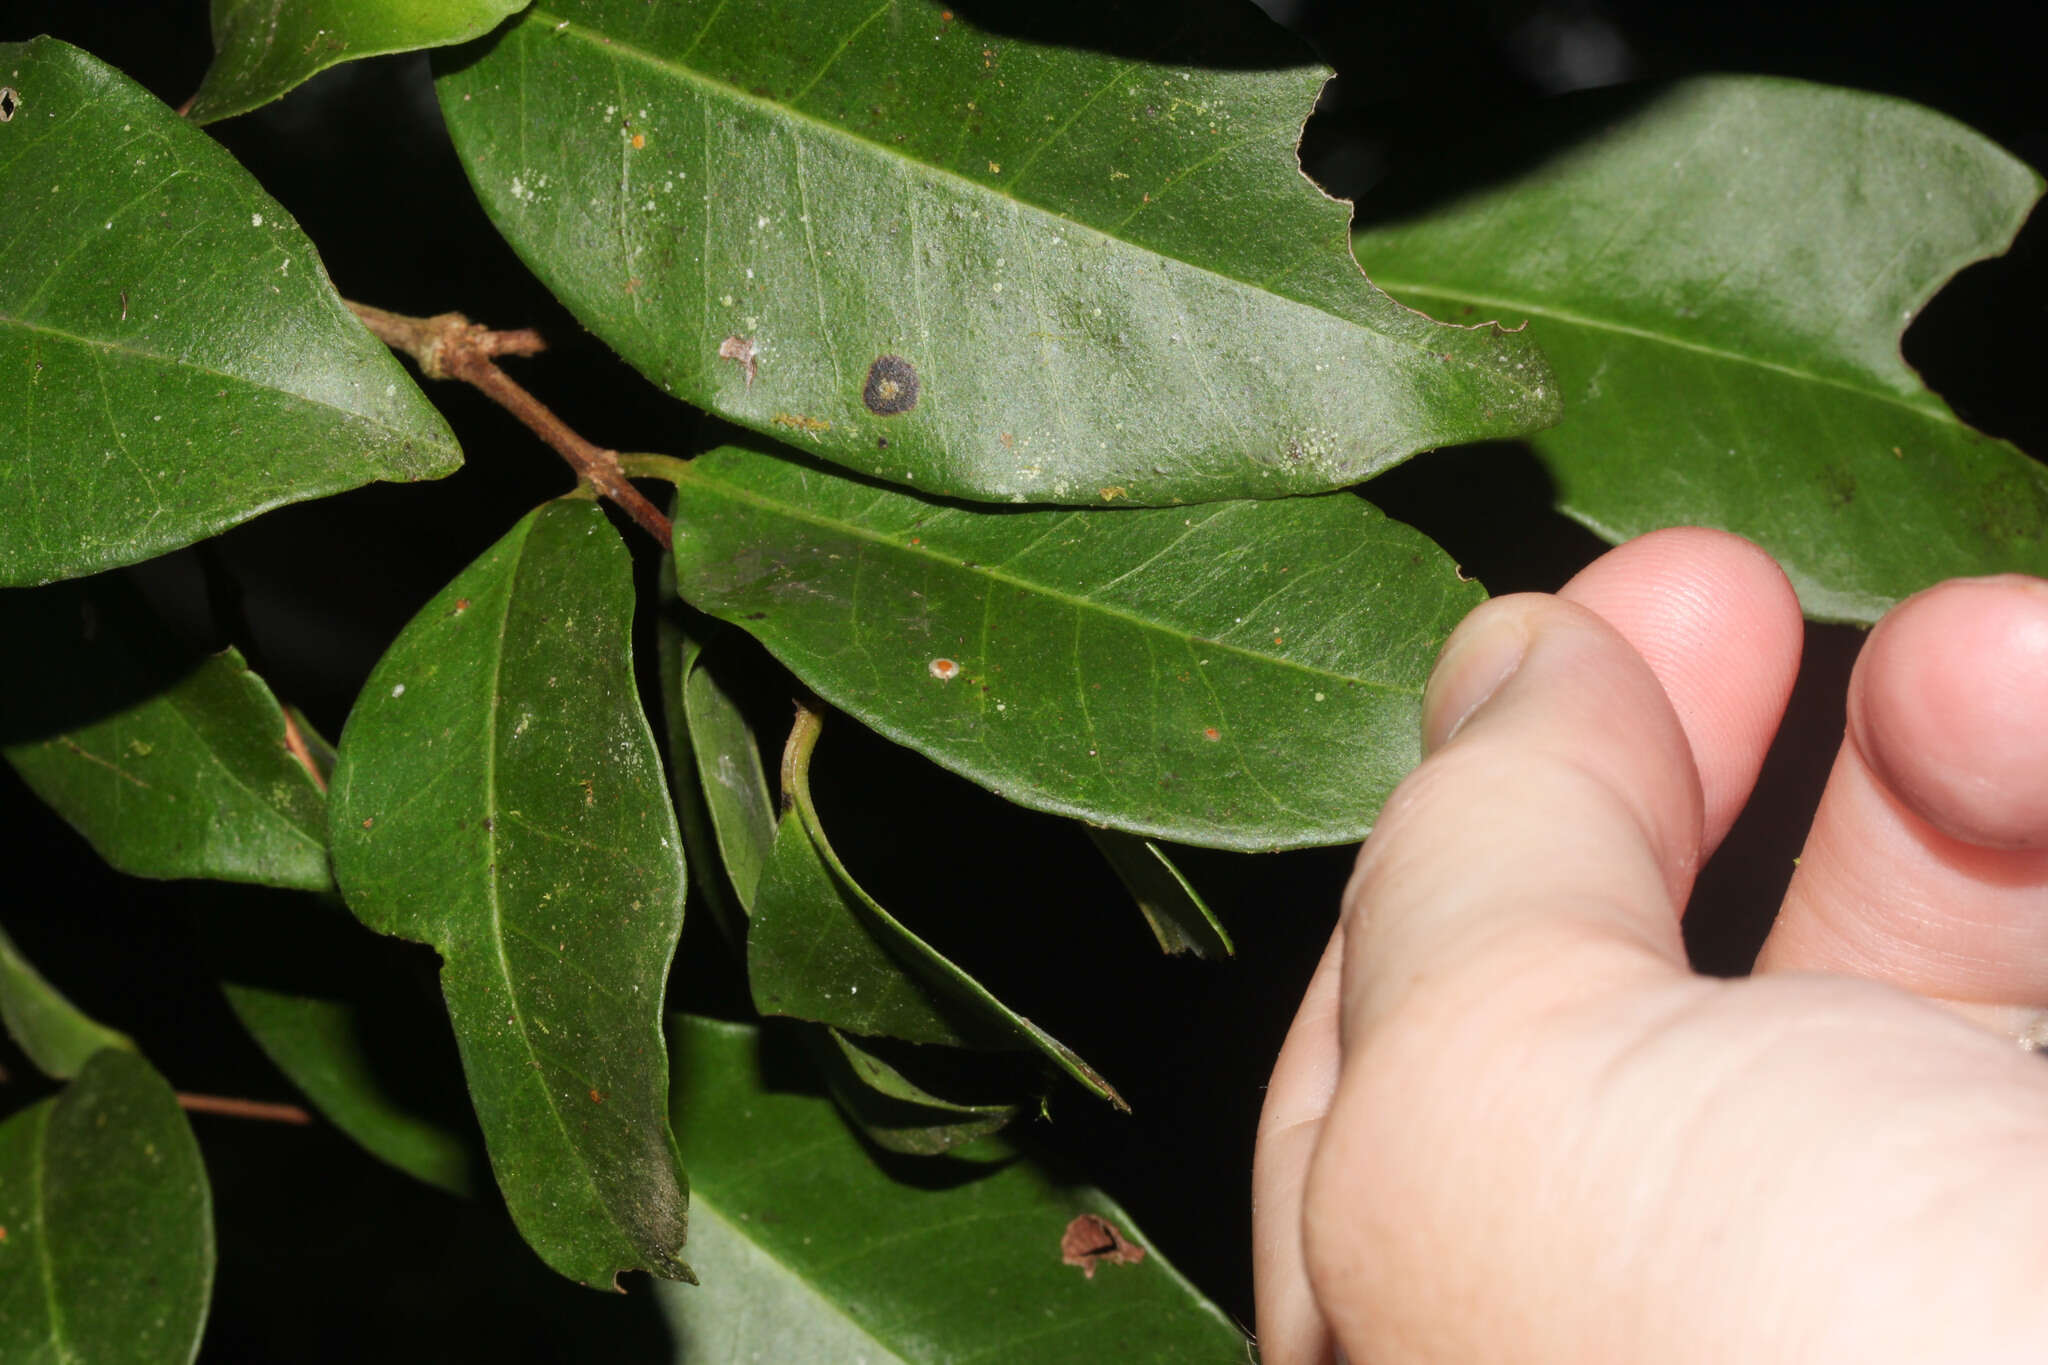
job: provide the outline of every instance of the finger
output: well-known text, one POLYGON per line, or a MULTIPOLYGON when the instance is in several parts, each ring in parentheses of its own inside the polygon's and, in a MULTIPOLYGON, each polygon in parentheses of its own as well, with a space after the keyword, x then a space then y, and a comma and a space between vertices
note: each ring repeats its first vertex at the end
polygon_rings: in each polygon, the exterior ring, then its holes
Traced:
POLYGON ((1345 1059, 1328 1131, 1311 1166, 1304 1206, 1304 1251, 1314 1290, 1338 1340, 1362 1340, 1363 1315, 1397 1312, 1402 1286, 1388 1283, 1365 1258, 1377 1240, 1364 1225, 1380 1206, 1358 1196, 1362 1178, 1394 1154, 1360 1147, 1360 1133, 1388 1134, 1387 1123, 1346 1123, 1347 1105, 1431 1104, 1421 1093, 1404 1100, 1372 1090, 1372 1068, 1421 1048, 1423 1061, 1391 1070, 1412 1076, 1436 1070, 1452 1090, 1478 1070, 1454 1059, 1488 1055, 1540 1034, 1563 1007, 1656 995, 1655 986, 1690 983, 1677 917, 1700 855, 1701 793, 1685 733, 1648 664, 1617 631, 1587 609, 1555 598, 1521 595, 1488 602, 1454 632, 1425 697, 1424 733, 1431 754, 1390 799, 1347 891, 1340 1024, 1345 1059))
POLYGON ((1929 996, 2005 1010, 2016 1031, 2048 1005, 2048 725, 2048 582, 2008 576, 1950 582, 1909 599, 1878 625, 1858 660, 1850 689, 1848 730, 1778 921, 1759 958, 1759 970, 1824 970, 1876 978, 1929 996))
POLYGON ((1610 624, 1641 654, 1662 686, 1686 734, 1700 779, 1704 804, 1703 849, 1709 854, 1717 847, 1749 797, 1796 680, 1803 641, 1803 623, 1797 597, 1781 569, 1765 551, 1734 534, 1699 528, 1675 528, 1647 534, 1608 552, 1565 585, 1559 595, 1589 608, 1610 624))
POLYGON ((1344 936, 1340 923, 1313 975, 1274 1067, 1259 1121, 1252 1178, 1255 1309, 1262 1365, 1320 1365, 1332 1359, 1334 1343, 1310 1288, 1301 1241, 1303 1195, 1307 1172, 1336 1085, 1340 1055, 1337 1024, 1344 936))
POLYGON ((1343 1024, 1346 1045, 1415 981, 1455 980, 1481 960, 1543 958, 1539 981, 1570 974, 1550 965, 1549 953, 1621 947, 1680 971, 1685 963, 1676 917, 1699 861, 1703 809, 1690 747, 1657 679, 1629 643, 1591 611, 1554 598, 1526 594, 1485 603, 1452 634, 1425 695, 1424 746, 1435 751, 1391 796, 1348 887, 1343 1024))

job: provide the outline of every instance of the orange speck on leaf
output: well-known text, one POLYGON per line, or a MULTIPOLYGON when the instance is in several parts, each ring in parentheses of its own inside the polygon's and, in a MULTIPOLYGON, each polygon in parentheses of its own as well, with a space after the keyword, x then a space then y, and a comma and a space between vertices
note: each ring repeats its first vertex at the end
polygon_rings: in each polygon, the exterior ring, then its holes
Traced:
POLYGON ((455 604, 455 612, 460 613, 466 611, 470 605, 470 599, 465 598, 459 598, 455 604))
POLYGON ((958 675, 961 666, 955 661, 948 658, 934 658, 929 663, 928 670, 933 677, 941 681, 949 681, 958 675))
POLYGON ((921 537, 914 536, 910 538, 909 544, 913 545, 921 544, 921 537))
POLYGON ((646 144, 646 139, 644 134, 635 133, 631 140, 631 147, 635 150, 639 150, 644 148, 646 144))
POLYGON ((1220 741, 1220 731, 1215 727, 1206 727, 1203 732, 1205 740, 1212 742, 1220 741))
POLYGON ((1283 642, 1281 635, 1274 635, 1272 643, 1277 646, 1281 645, 1283 642))
POLYGON ((367 829, 372 828, 374 821, 374 817, 363 819, 361 826, 362 828, 367 829))
POLYGON ((595 1088, 591 1088, 588 1093, 592 1103, 602 1103, 605 1098, 601 1092, 595 1088))

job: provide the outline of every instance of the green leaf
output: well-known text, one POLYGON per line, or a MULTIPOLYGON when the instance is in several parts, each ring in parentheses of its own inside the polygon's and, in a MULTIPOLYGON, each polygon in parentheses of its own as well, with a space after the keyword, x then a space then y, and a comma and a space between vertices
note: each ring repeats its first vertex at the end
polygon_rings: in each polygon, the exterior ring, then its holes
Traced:
POLYGON ((1381 801, 1419 757, 1419 700, 1439 643, 1482 595, 1428 539, 1351 494, 1158 510, 981 510, 941 504, 788 461, 730 447, 691 462, 679 478, 675 538, 678 586, 686 600, 751 632, 818 694, 878 730, 1022 805, 1189 844, 1248 849, 1354 842, 1368 831, 1381 801))
POLYGON ((998 1359, 1013 1365, 1097 1361, 1243 1364, 1248 1348, 1242 1335, 1151 1246, 1136 1263, 1098 1265, 1092 1277, 1062 1259, 1062 1234, 1076 1216, 1094 1214, 1143 1247, 1129 1216, 1095 1188, 1069 1182, 997 1140, 980 1144, 979 1161, 952 1155, 917 1164, 910 1180, 891 1176, 901 1166, 872 1158, 827 1101, 792 1089, 778 1074, 790 1062, 771 1031, 679 1016, 670 1025, 677 1070, 675 1121, 695 1178, 695 1253, 706 1274, 702 1288, 655 1287, 677 1339, 678 1360, 945 1362, 998 1359))
POLYGON ((967 1053, 906 1045, 891 1050, 886 1040, 856 1039, 836 1029, 820 1027, 806 1030, 803 1035, 835 1101, 868 1139, 887 1152, 930 1157, 994 1134, 1025 1113, 1028 1106, 1011 1101, 969 1102, 943 1096, 936 1091, 947 1084, 989 1087, 985 1077, 961 1076, 967 1053))
POLYGON ((469 1156, 462 1142, 443 1128, 404 1109, 386 1092, 365 1049, 358 1007, 350 1003, 223 982, 227 1002, 261 1049, 330 1121, 371 1154, 422 1181, 463 1197, 473 1192, 469 1156))
POLYGON ((629 644, 634 602, 629 555, 595 502, 572 496, 533 511, 420 611, 373 670, 342 734, 333 790, 334 867, 352 911, 373 929, 433 945, 443 956, 442 985, 497 1178, 523 1235, 555 1270, 591 1286, 610 1286, 619 1270, 641 1268, 682 1279, 687 1193, 666 1121, 668 1078, 659 1011, 682 920, 684 863, 657 751, 636 692, 629 644))
POLYGON ((697 631, 684 623, 685 610, 674 596, 672 563, 666 555, 660 563, 656 628, 657 665, 670 786, 686 861, 700 894, 698 903, 710 911, 715 925, 730 947, 744 947, 746 910, 724 865, 706 794, 699 777, 699 763, 685 713, 683 699, 684 678, 702 650, 697 631))
POLYGON ((1179 27, 1103 13, 1076 48, 984 32, 937 0, 824 0, 772 10, 705 0, 548 0, 477 51, 442 63, 441 106, 480 201, 512 245, 577 318, 675 396, 852 468, 938 494, 993 501, 1152 504, 1320 491, 1357 482, 1423 448, 1535 430, 1557 418, 1557 391, 1529 338, 1497 329, 1445 327, 1393 302, 1364 279, 1346 246, 1348 211, 1301 175, 1295 143, 1328 72, 1246 0, 1204 0, 1175 7, 1179 27))
POLYGON ((813 1020, 852 1032, 955 1047, 1034 1048, 1085 1088, 1127 1111, 1121 1096, 1083 1060, 1036 1025, 1006 1006, 964 971, 902 925, 859 887, 828 842, 810 793, 807 769, 823 721, 815 712, 801 712, 783 761, 783 784, 788 803, 756 895, 748 928, 748 975, 755 1006, 764 1013, 813 1020))
POLYGON ((1156 842, 1090 826, 1083 827, 1132 897, 1162 949, 1167 954, 1190 952, 1203 959, 1234 955, 1234 947, 1224 927, 1191 884, 1156 842))
POLYGON ((9 225, 0 242, 0 500, 9 512, 0 544, 0 585, 39 583, 135 562, 204 538, 280 505, 340 492, 372 481, 436 478, 458 468, 461 454, 447 426, 394 360, 344 308, 309 241, 286 212, 223 149, 119 72, 52 38, 0 45, 0 81, 15 90, 16 110, 0 127, 0 197, 9 225))
POLYGON ((270 0, 213 0, 211 15, 215 58, 186 112, 191 121, 202 124, 241 114, 273 101, 321 71, 345 61, 461 42, 481 35, 522 7, 526 0, 310 0, 282 6, 270 0))
POLYGON ((64 1092, 13 1115, 0 1130, 0 1334, 0 1359, 108 1365, 158 1365, 195 1358, 208 1310, 215 1260, 210 1192, 198 1146, 170 1087, 141 1056, 112 1047, 95 1054, 64 1092))
MULTIPOLYGON (((728 875, 709 896, 732 895, 730 941, 745 950, 753 902, 776 839, 777 821, 754 732, 717 665, 732 656, 714 637, 708 651, 698 636, 664 616, 664 690, 671 718, 671 753, 676 766, 684 834, 702 885, 708 868, 721 863, 728 875), (692 834, 693 816, 703 827, 692 834)), ((1021 1102, 986 1098, 1002 1088, 986 1056, 933 1047, 914 1048, 914 1059, 873 1040, 857 1040, 820 1024, 802 1031, 837 1103, 878 1147, 907 1154, 932 1155, 998 1131, 1025 1111, 1021 1102), (965 1090, 983 1097, 969 1101, 952 1097, 965 1090)), ((664 559, 664 592, 673 593, 673 562, 664 559)), ((806 855, 807 871, 826 870, 816 856, 806 855)), ((729 628, 714 623, 713 631, 730 636, 729 628)))
MULTIPOLYGON (((666 695, 676 699, 673 709, 681 714, 684 730, 681 753, 687 754, 694 784, 711 830, 713 844, 743 915, 751 912, 755 892, 775 839, 776 815, 754 731, 717 666, 720 653, 713 643, 707 660, 705 646, 692 636, 683 639, 677 658, 680 676, 666 695)), ((740 928, 734 942, 744 941, 745 931, 740 928)))
POLYGON ((67 1080, 78 1076, 92 1055, 107 1048, 135 1051, 135 1044, 125 1035, 101 1024, 79 1010, 28 962, 5 932, 0 929, 0 1023, 33 1064, 48 1076, 67 1080))
POLYGON ((36 793, 84 836, 109 864, 133 875, 163 878, 203 877, 314 890, 332 886, 326 850, 325 792, 319 778, 290 751, 285 713, 270 690, 233 649, 208 657, 197 656, 173 638, 133 587, 117 576, 0 594, 0 631, 18 663, 0 671, 0 751, 36 793))
MULTIPOLYGON (((1717 77, 1679 83, 1632 107, 1595 134, 1519 176, 1420 217, 1360 232, 1356 250, 1381 283, 1404 301, 1448 315, 1527 314, 1568 400, 1566 422, 1535 440, 1566 512, 1614 542, 1664 525, 1700 523, 1740 532, 1783 563, 1809 616, 1871 622, 1897 600, 1950 575, 2048 571, 2048 473, 2013 447, 1969 429, 1902 361, 1897 343, 1904 326, 1957 269, 2005 249, 2041 189, 2029 168, 1955 121, 1900 100, 1776 79, 1717 77)), ((1504 150, 1554 145, 1555 133, 1528 119, 1504 150)))

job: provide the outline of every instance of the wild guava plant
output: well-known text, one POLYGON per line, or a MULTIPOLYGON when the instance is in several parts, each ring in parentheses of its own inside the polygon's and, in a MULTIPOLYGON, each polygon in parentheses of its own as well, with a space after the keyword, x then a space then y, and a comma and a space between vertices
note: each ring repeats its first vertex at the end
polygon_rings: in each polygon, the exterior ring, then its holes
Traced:
MULTIPOLYGON (((974 889, 936 885, 916 915, 869 893, 812 772, 837 735, 868 731, 1011 804, 1082 828, 1165 952, 1227 958, 1233 940, 1181 867, 1185 847, 1252 853, 1357 842, 1418 752, 1417 706, 1437 645, 1485 592, 1433 541, 1374 506, 1373 477, 1447 445, 1526 441, 1568 514, 1610 541, 1681 522, 1739 531, 1781 559, 1814 619, 1860 622, 1943 576, 2048 568, 2048 476, 2019 449, 1970 429, 1900 359, 1901 331, 1951 274, 2007 245, 2041 189, 2030 169, 1945 116, 1893 99, 1774 78, 1702 78, 1574 106, 1571 136, 1536 117, 1498 135, 1518 169, 1354 236, 1350 209, 1303 176, 1297 144, 1329 71, 1245 0, 1076 15, 937 1, 563 0, 215 5, 215 62, 184 109, 169 108, 104 58, 47 37, 0 45, 0 617, 0 746, 19 777, 121 873, 273 887, 287 956, 295 921, 426 945, 490 1178, 472 1180, 464 1140, 384 1088, 366 1025, 378 998, 223 975, 226 1003, 318 1119, 419 1181, 502 1203, 541 1262, 597 1290, 646 1271, 685 1352, 783 1359, 1243 1359, 1246 1338, 1108 1196, 1041 1159, 1029 1131, 1054 1102, 1125 1106, 1116 1081, 1039 1023, 1063 987, 997 992, 948 945, 974 889), (424 49, 460 165, 491 224, 568 313, 716 438, 634 451, 559 415, 516 378, 556 340, 476 297, 421 314, 338 292, 295 218, 208 131, 343 61, 424 49), (195 652, 128 573, 287 504, 449 475, 468 458, 435 401, 462 387, 493 400, 568 464, 559 494, 511 520, 389 640, 332 741, 234 651, 195 652), (691 942, 721 962, 755 1017, 713 1018, 671 981, 686 914, 716 926, 691 942)), ((216 1237, 200 1146, 152 1045, 92 1019, 0 936, 0 1015, 23 1054, 63 1087, 0 1122, 0 1357, 190 1359, 207 1318, 216 1237)))

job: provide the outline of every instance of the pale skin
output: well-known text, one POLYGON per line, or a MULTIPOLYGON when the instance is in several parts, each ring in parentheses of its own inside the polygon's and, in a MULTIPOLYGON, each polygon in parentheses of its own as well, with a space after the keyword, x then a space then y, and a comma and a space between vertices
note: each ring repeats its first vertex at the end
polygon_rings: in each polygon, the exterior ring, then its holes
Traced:
POLYGON ((1694 875, 1747 801, 1796 674, 1802 630, 1793 591, 1767 555, 1724 533, 1675 529, 1612 550, 1561 590, 1488 602, 1448 642, 1425 698, 1425 763, 1397 790, 1360 855, 1339 926, 1275 1066, 1260 1127, 1253 1191, 1258 1330, 1264 1365, 1386 1365, 2006 1361, 2048 1360, 2048 1063, 2015 1040, 2041 1033, 2048 1001, 2048 582, 2014 576, 1949 582, 1902 603, 1869 637, 1850 685, 1847 734, 1775 927, 1750 978, 1712 981, 1688 971, 1678 924, 1694 875))

